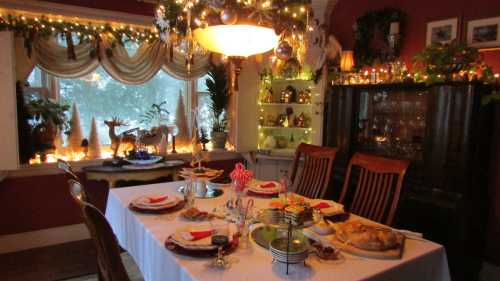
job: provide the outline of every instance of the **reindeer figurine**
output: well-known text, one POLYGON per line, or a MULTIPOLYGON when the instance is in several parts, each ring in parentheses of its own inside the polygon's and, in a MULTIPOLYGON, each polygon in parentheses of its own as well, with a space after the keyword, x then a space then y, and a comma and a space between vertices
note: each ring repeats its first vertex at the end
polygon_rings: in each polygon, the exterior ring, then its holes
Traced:
POLYGON ((118 150, 121 144, 127 145, 124 151, 135 149, 136 143, 136 136, 129 133, 137 129, 128 130, 118 135, 115 132, 115 127, 128 126, 124 121, 117 118, 118 117, 114 117, 109 121, 103 121, 109 128, 109 136, 112 142, 111 147, 113 150, 113 158, 116 158, 118 150))

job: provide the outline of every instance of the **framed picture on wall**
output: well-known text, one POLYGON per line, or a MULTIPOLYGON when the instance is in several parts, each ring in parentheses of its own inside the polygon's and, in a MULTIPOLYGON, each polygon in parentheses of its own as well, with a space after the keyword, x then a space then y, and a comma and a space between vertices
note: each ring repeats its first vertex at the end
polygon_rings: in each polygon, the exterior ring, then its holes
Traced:
POLYGON ((500 17, 493 18, 489 18, 469 21, 467 28, 467 44, 472 47, 479 48, 487 48, 500 47, 500 17))
POLYGON ((457 38, 458 34, 458 18, 450 18, 450 19, 428 22, 427 27, 426 46, 434 44, 447 44, 451 42, 457 38))

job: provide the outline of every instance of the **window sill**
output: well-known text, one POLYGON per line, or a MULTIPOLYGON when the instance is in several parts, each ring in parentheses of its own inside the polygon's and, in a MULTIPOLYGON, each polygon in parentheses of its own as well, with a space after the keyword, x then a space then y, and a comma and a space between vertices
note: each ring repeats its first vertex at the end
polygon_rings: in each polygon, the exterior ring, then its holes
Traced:
MULTIPOLYGON (((42 163, 44 164, 21 165, 20 169, 8 172, 8 177, 11 178, 26 177, 48 175, 60 174, 61 172, 57 167, 57 163, 42 163)), ((208 153, 209 161, 216 161, 236 159, 241 157, 240 153, 233 151, 224 151, 211 151, 208 153)), ((105 159, 98 159, 96 160, 84 160, 80 161, 70 162, 72 166, 76 172, 80 172, 83 167, 97 165, 101 165, 105 159)), ((166 160, 174 160, 172 159, 180 160, 191 161, 191 153, 180 153, 178 154, 170 154, 165 157, 166 160)))

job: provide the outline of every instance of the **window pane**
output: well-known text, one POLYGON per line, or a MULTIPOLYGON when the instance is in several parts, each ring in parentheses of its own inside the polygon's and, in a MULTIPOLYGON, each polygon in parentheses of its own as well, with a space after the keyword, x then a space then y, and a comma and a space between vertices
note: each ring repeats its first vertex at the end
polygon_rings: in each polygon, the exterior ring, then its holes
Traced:
POLYGON ((210 109, 212 102, 209 95, 205 93, 198 93, 198 104, 199 124, 200 128, 204 128, 207 133, 208 133, 209 137, 211 136, 212 124, 213 123, 211 111, 210 109))
POLYGON ((104 69, 99 67, 95 72, 79 79, 60 79, 60 99, 62 103, 71 104, 74 102, 79 106, 80 116, 84 136, 88 137, 92 117, 96 118, 99 135, 101 143, 106 144, 110 144, 107 127, 104 123, 105 120, 109 120, 113 117, 117 117, 125 121, 129 126, 114 129, 118 133, 135 127, 148 128, 157 124, 145 124, 140 122, 142 118, 141 115, 145 113, 150 109, 152 104, 158 104, 165 102, 165 107, 168 111, 168 122, 175 123, 175 115, 179 93, 185 95, 187 87, 187 82, 173 78, 161 71, 151 80, 141 85, 126 85, 116 81, 106 73, 104 69))
POLYGON ((43 87, 42 82, 42 71, 37 67, 35 67, 28 77, 27 82, 29 83, 30 87, 36 87, 38 88, 43 87))
POLYGON ((206 75, 197 80, 197 91, 200 92, 207 92, 208 90, 206 86, 206 79, 210 76, 206 75))
MULTIPOLYGON (((62 33, 58 35, 56 40, 59 45, 65 48, 69 47, 68 46, 67 44, 66 35, 62 33)), ((80 43, 80 39, 78 35, 74 32, 71 32, 71 36, 73 43, 73 45, 77 45, 80 43)))

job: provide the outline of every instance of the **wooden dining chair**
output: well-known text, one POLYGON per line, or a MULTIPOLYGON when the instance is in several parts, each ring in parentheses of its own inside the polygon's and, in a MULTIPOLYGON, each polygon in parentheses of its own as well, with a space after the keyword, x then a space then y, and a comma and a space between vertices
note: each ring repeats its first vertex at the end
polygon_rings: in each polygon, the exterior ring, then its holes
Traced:
POLYGON ((119 245, 110 225, 103 214, 96 207, 84 200, 83 192, 84 190, 83 186, 77 181, 70 179, 68 182, 71 195, 80 208, 86 225, 89 231, 96 248, 97 254, 99 281, 130 281, 128 275, 121 258, 119 245))
POLYGON ((295 189, 295 193, 310 198, 322 198, 325 196, 332 174, 332 169, 337 150, 336 148, 324 147, 302 143, 301 143, 296 150, 291 173, 290 180, 295 189), (300 162, 303 157, 304 161, 300 174, 299 171, 300 162))
POLYGON ((64 172, 68 179, 72 179, 76 181, 80 181, 79 178, 73 170, 71 166, 68 162, 61 159, 57 159, 57 167, 64 172))
POLYGON ((340 203, 344 204, 347 199, 348 194, 351 184, 352 169, 357 166, 360 170, 353 198, 350 204, 349 211, 363 217, 388 225, 392 225, 397 207, 402 187, 404 177, 410 161, 393 159, 372 155, 360 153, 355 153, 349 163, 346 176, 340 198, 340 203))

